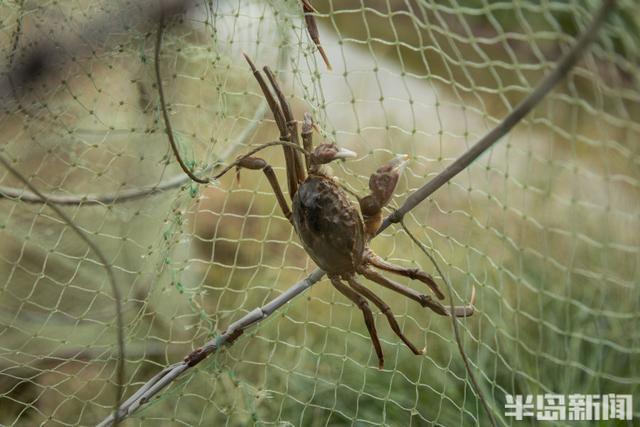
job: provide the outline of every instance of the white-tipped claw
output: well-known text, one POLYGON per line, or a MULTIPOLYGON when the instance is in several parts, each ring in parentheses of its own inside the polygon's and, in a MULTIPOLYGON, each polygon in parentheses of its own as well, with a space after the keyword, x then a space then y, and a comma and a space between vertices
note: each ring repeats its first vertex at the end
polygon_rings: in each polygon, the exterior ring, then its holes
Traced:
POLYGON ((335 156, 336 159, 340 159, 355 158, 357 157, 357 153, 354 152, 345 148, 339 148, 338 151, 335 156))
POLYGON ((406 167, 409 161, 410 156, 406 154, 398 154, 391 162, 393 168, 398 174, 402 174, 402 173, 406 167))

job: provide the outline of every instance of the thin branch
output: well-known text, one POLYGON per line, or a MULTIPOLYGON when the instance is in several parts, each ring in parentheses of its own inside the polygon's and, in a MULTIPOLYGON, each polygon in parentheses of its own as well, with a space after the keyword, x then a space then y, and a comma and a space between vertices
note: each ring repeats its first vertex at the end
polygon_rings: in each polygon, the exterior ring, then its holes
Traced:
MULTIPOLYGON (((471 368, 468 358, 464 349, 459 330, 457 317, 452 315, 451 319, 454 332, 454 336, 464 365, 477 397, 481 402, 490 419, 492 427, 497 427, 497 423, 491 410, 471 368)), ((433 256, 424 246, 408 229, 403 220, 399 223, 410 238, 430 260, 445 283, 448 291, 450 302, 450 309, 452 314, 454 312, 453 291, 452 286, 441 270, 438 264, 433 256)))
POLYGON ((21 202, 32 203, 47 203, 61 205, 80 205, 84 206, 93 205, 109 205, 113 203, 119 203, 132 201, 175 188, 179 187, 190 182, 190 178, 180 174, 169 179, 161 183, 156 186, 135 188, 124 190, 116 193, 106 194, 101 193, 78 195, 61 195, 57 194, 43 193, 44 199, 36 194, 23 189, 12 187, 0 186, 0 198, 4 198, 15 199, 21 202))
MULTIPOLYGON (((138 187, 121 191, 116 193, 92 193, 81 195, 63 195, 48 193, 44 193, 46 202, 61 205, 80 205, 84 206, 95 205, 107 205, 132 201, 183 186, 191 181, 189 177, 181 173, 166 180, 155 186, 145 187, 138 187)), ((229 158, 238 147, 244 145, 257 127, 258 123, 268 110, 268 105, 264 101, 256 111, 252 119, 252 124, 243 130, 240 135, 218 158, 223 159, 229 158)), ((24 189, 6 186, 0 186, 0 198, 6 198, 17 199, 21 202, 34 203, 43 203, 43 199, 37 195, 24 189)), ((222 165, 218 163, 204 168, 203 173, 209 173, 222 165)))
POLYGON ((494 128, 479 141, 434 178, 409 196, 402 206, 392 213, 381 225, 379 231, 383 231, 393 223, 400 222, 407 213, 438 189, 467 167, 496 142, 505 135, 531 111, 567 74, 580 58, 586 49, 597 36, 602 25, 615 4, 617 0, 603 0, 593 20, 573 46, 560 60, 553 71, 536 87, 534 91, 523 100, 499 125, 494 128))
MULTIPOLYGON (((118 357, 117 361, 115 409, 119 407, 123 396, 125 372, 125 351, 124 324, 122 312, 122 302, 120 293, 111 264, 101 250, 69 216, 56 205, 48 202, 45 195, 38 190, 22 173, 12 166, 10 162, 3 156, 0 155, 0 163, 12 174, 21 181, 66 223, 80 238, 86 242, 89 247, 95 254, 103 265, 106 271, 111 286, 115 304, 117 335, 118 357)), ((114 418, 113 424, 115 425, 119 422, 120 418, 114 409, 114 418)))
POLYGON ((161 14, 159 21, 154 55, 155 63, 155 69, 158 91, 160 100, 160 104, 164 120, 169 143, 174 154, 180 166, 186 175, 193 181, 202 184, 207 184, 211 182, 208 178, 200 178, 196 176, 192 172, 182 159, 175 140, 169 116, 166 105, 160 70, 160 54, 162 37, 164 29, 164 14, 161 14))
MULTIPOLYGON (((376 237, 392 223, 401 222, 404 215, 461 171, 514 126, 562 79, 575 64, 588 45, 594 40, 600 27, 615 4, 615 0, 604 0, 591 23, 572 48, 559 62, 555 70, 537 86, 535 90, 500 124, 434 179, 411 194, 403 205, 386 218, 376 233, 376 237)), ((129 416, 182 374, 215 352, 223 345, 230 346, 249 327, 258 323, 322 279, 325 273, 317 267, 312 273, 264 306, 253 310, 231 325, 224 333, 187 355, 183 361, 166 368, 146 383, 128 399, 123 404, 115 415, 123 418, 129 416)), ((110 415, 98 425, 105 426, 112 424, 114 415, 110 415)), ((463 348, 460 348, 463 359, 468 364, 463 348)), ((479 389, 474 377, 471 373, 474 388, 479 389)), ((487 411, 495 427, 495 421, 491 412, 487 411)), ((456 340, 460 343, 460 337, 456 334, 456 340)))

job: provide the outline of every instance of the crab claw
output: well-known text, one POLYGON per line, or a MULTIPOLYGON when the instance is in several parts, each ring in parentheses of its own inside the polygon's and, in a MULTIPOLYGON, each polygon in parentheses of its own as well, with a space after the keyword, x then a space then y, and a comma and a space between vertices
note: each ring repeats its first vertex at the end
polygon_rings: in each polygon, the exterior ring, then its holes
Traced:
POLYGON ((399 154, 386 165, 396 172, 398 175, 402 174, 407 165, 409 161, 409 155, 405 154, 399 154))
POLYGON ((369 182, 369 187, 380 206, 386 206, 390 200, 396 187, 397 183, 409 160, 409 156, 405 154, 402 154, 397 156, 389 162, 379 168, 375 173, 371 175, 369 182))
POLYGON ((335 156, 336 159, 342 159, 355 158, 357 157, 357 153, 348 149, 344 148, 339 148, 335 156))
POLYGON ((404 154, 397 156, 386 164, 377 169, 377 171, 371 175, 369 182, 370 194, 364 197, 359 199, 360 210, 363 216, 366 231, 369 238, 373 237, 376 233, 382 221, 382 208, 388 204, 394 192, 400 176, 408 162, 409 156, 404 154))
POLYGON ((358 155, 354 152, 345 148, 341 148, 334 144, 319 144, 316 148, 311 155, 311 162, 316 165, 325 164, 333 161, 339 159, 355 158, 358 155))

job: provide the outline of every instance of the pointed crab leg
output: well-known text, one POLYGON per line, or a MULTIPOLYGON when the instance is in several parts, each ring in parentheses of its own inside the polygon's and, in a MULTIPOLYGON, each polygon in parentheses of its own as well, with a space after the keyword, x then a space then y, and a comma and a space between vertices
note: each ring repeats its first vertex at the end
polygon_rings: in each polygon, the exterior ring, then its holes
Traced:
POLYGON ((236 170, 238 171, 242 168, 254 170, 262 170, 274 192, 278 203, 285 217, 292 223, 292 214, 273 169, 265 160, 257 157, 242 157, 237 162, 236 170))
POLYGON ((341 282, 340 278, 336 276, 331 276, 330 279, 334 287, 359 307, 363 314, 368 331, 373 343, 379 362, 378 366, 381 370, 384 365, 384 356, 377 332, 372 312, 365 298, 341 282))
POLYGON ((424 354, 425 350, 424 349, 420 350, 404 335, 392 312, 390 307, 378 296, 373 292, 357 281, 353 275, 350 275, 347 280, 350 286, 357 292, 363 295, 377 306, 387 318, 389 324, 394 332, 406 345, 415 355, 419 355, 424 354))
MULTIPOLYGON (((313 150, 313 146, 312 137, 314 125, 312 117, 310 113, 305 112, 302 126, 301 131, 301 136, 303 144, 303 148, 310 154, 313 150)), ((307 170, 311 167, 311 162, 310 157, 308 154, 305 158, 307 170)))
POLYGON ((382 286, 399 293, 417 302, 424 307, 427 307, 436 313, 443 316, 447 316, 464 317, 468 317, 474 314, 475 310, 474 306, 476 299, 476 294, 475 287, 473 288, 470 303, 464 306, 455 306, 452 314, 450 308, 444 305, 430 296, 421 294, 414 290, 391 280, 369 267, 365 267, 357 271, 367 278, 382 286))
POLYGON ((358 272, 370 280, 386 288, 396 292, 417 302, 421 305, 425 306, 424 300, 430 297, 420 293, 411 288, 405 286, 392 280, 388 279, 378 272, 367 266, 358 270, 358 272))
MULTIPOLYGON (((291 138, 281 105, 277 102, 270 90, 268 85, 258 69, 255 66, 247 54, 243 54, 245 58, 252 70, 254 76, 259 85, 272 112, 280 133, 280 140, 290 142, 291 138)), ((292 198, 298 188, 297 174, 295 167, 295 161, 292 155, 293 151, 291 148, 283 146, 283 150, 287 173, 287 181, 289 193, 292 198)))
POLYGON ((418 269, 401 267, 385 261, 380 257, 371 251, 366 256, 366 258, 368 263, 382 270, 397 274, 398 275, 409 278, 413 280, 417 280, 427 285, 436 295, 440 300, 445 299, 444 295, 431 275, 418 269))
POLYGON ((248 63, 256 80, 258 83, 273 114, 273 115, 282 137, 287 135, 287 129, 282 110, 271 93, 269 87, 259 71, 246 53, 242 53, 248 63))
MULTIPOLYGON (((301 146, 298 134, 298 129, 297 122, 294 118, 289 104, 277 81, 273 73, 269 67, 265 66, 263 69, 279 101, 284 117, 291 141, 297 145, 301 146)), ((290 154, 292 165, 287 165, 287 170, 293 167, 298 184, 304 181, 306 177, 306 173, 299 152, 294 150, 291 148, 287 148, 290 152, 290 154)), ((295 192, 290 195, 295 195, 295 192)))

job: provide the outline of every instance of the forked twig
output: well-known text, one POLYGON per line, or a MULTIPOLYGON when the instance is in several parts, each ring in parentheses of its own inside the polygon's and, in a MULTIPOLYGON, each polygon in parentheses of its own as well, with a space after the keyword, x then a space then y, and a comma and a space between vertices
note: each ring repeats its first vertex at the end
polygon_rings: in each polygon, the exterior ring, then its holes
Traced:
MULTIPOLYGON (((45 195, 40 192, 23 174, 11 165, 11 164, 4 156, 0 155, 0 163, 12 174, 25 185, 56 213, 90 248, 94 252, 105 269, 111 286, 114 300, 116 314, 117 342, 118 349, 116 367, 116 388, 115 407, 116 409, 120 406, 123 394, 125 373, 125 340, 124 336, 125 330, 122 312, 122 301, 113 270, 111 265, 102 251, 70 217, 55 204, 48 203, 45 195)), ((114 426, 121 419, 114 408, 113 421, 114 426)))
POLYGON ((207 184, 211 182, 208 178, 200 178, 195 175, 184 162, 181 156, 175 140, 169 116, 166 105, 160 69, 160 61, 159 59, 161 47, 162 37, 164 29, 164 15, 162 12, 159 19, 156 41, 154 56, 155 64, 155 69, 160 105, 164 120, 168 140, 172 150, 180 166, 186 175, 193 181, 202 184, 207 184))
MULTIPOLYGON (((596 36, 600 27, 615 4, 615 0, 603 0, 602 4, 595 15, 593 20, 571 49, 561 58, 556 67, 500 124, 432 180, 411 194, 402 206, 386 218, 376 234, 380 233, 393 223, 401 222, 405 214, 411 210, 470 164, 500 138, 510 130, 566 75, 596 36)), ((317 268, 304 279, 295 284, 282 294, 264 306, 253 310, 231 325, 224 333, 187 355, 183 361, 170 366, 152 378, 122 404, 117 413, 120 417, 124 418, 130 415, 183 373, 199 363, 224 345, 231 345, 248 327, 258 323, 301 293, 315 284, 324 276, 324 272, 317 268)), ((113 413, 98 425, 107 426, 114 420, 113 413)), ((467 364, 466 353, 461 349, 461 355, 467 364)), ((474 376, 470 375, 473 380, 474 388, 478 388, 474 376)), ((495 426, 492 413, 488 410, 489 415, 495 426)), ((457 341, 460 342, 458 332, 455 332, 457 341)))

